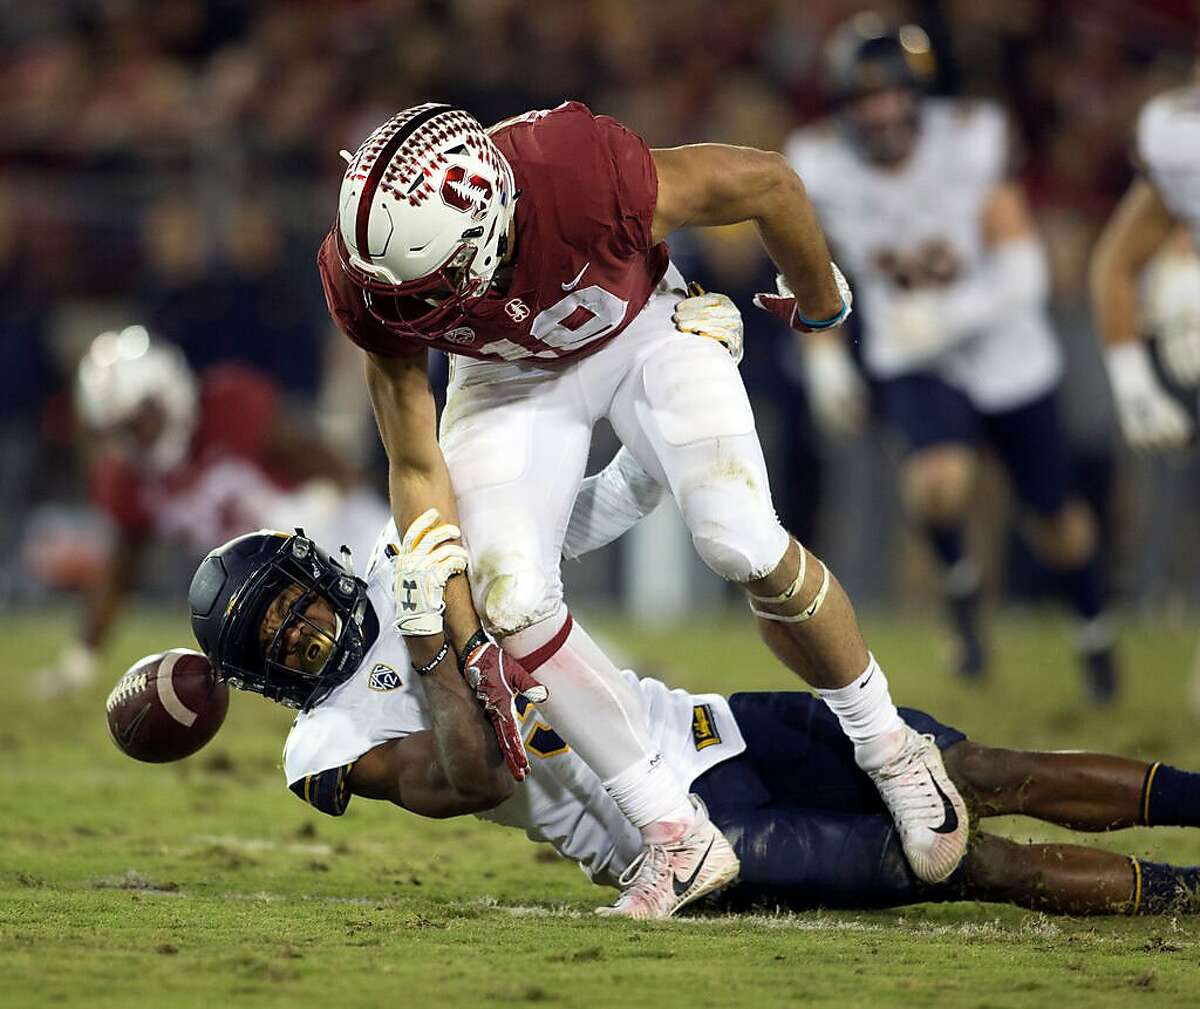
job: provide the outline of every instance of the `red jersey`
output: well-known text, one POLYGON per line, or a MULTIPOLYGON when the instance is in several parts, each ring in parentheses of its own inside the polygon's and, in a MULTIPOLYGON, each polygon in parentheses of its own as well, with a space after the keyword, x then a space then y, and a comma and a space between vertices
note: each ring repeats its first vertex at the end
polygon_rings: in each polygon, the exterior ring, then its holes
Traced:
MULTIPOLYGON (((494 289, 470 305, 458 325, 441 336, 421 340, 395 333, 368 312, 363 294, 342 269, 332 230, 318 252, 318 265, 330 313, 345 335, 364 349, 385 356, 403 356, 422 346, 482 359, 565 358, 593 351, 622 331, 640 312, 669 265, 666 243, 653 243, 651 232, 657 194, 657 174, 644 141, 608 116, 594 116, 581 102, 567 102, 552 110, 531 112, 493 127, 489 135, 511 164, 519 194, 515 209, 515 255, 511 280, 503 294, 494 289)), ((375 293, 372 305, 380 312, 383 299, 375 293)))
POLYGON ((273 383, 255 371, 239 365, 219 365, 206 371, 201 379, 196 428, 184 461, 167 473, 153 472, 128 455, 113 452, 98 459, 89 477, 92 500, 126 534, 170 537, 200 552, 263 524, 264 504, 278 495, 278 485, 267 473, 264 462, 270 432, 279 414, 279 394, 273 383))

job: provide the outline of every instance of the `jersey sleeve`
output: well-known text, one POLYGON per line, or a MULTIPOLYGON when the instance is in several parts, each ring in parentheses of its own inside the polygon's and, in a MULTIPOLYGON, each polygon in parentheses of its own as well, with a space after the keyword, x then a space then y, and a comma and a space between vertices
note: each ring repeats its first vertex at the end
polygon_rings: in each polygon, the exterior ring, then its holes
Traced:
POLYGON ((613 183, 615 229, 613 233, 614 243, 631 253, 647 251, 653 247, 652 230, 658 190, 657 171, 647 146, 641 137, 609 116, 598 116, 595 121, 602 147, 608 157, 613 183))
POLYGON ((93 504, 110 518, 124 535, 144 535, 150 532, 153 526, 153 516, 143 504, 143 485, 135 469, 116 454, 105 454, 95 461, 89 475, 89 493, 93 504))
POLYGON ((198 443, 205 451, 236 456, 259 462, 265 454, 273 427, 278 421, 281 406, 279 389, 269 378, 252 369, 239 365, 217 365, 204 374, 201 389, 200 422, 197 435, 198 443))
POLYGON ((290 790, 319 811, 332 816, 340 816, 344 814, 352 797, 348 784, 348 775, 354 764, 350 763, 310 774, 288 784, 290 790))

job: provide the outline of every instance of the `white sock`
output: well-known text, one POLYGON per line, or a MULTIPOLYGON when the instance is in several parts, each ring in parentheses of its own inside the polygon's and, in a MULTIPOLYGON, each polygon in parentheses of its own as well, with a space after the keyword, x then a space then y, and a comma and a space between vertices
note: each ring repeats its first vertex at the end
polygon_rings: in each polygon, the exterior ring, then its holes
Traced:
POLYGON ((520 658, 535 654, 540 661, 528 670, 549 689, 550 699, 537 707, 547 722, 572 747, 602 782, 622 812, 653 843, 676 839, 695 823, 696 815, 683 786, 659 754, 650 734, 647 715, 639 691, 628 682, 579 624, 574 622, 562 643, 549 656, 543 654, 562 631, 568 617, 564 609, 556 617, 504 639, 504 647, 520 658))
POLYGON ((872 655, 868 666, 856 679, 846 686, 834 689, 818 689, 817 693, 836 715, 845 734, 855 744, 856 758, 867 756, 868 763, 859 758, 859 765, 869 770, 882 765, 892 755, 889 747, 884 747, 878 755, 871 751, 881 748, 869 745, 902 729, 904 725, 891 698, 885 674, 872 655))
POLYGON ((603 782, 603 787, 629 820, 641 831, 644 841, 649 844, 661 844, 676 840, 686 834, 696 820, 696 812, 679 782, 661 754, 657 753, 642 760, 615 777, 603 782))

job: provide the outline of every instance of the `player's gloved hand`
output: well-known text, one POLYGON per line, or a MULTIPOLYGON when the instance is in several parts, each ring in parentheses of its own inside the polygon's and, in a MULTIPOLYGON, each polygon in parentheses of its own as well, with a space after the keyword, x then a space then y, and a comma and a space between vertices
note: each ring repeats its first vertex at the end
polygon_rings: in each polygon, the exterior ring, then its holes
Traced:
POLYGON ((898 293, 891 301, 884 320, 885 337, 891 346, 896 360, 907 364, 925 361, 935 356, 954 341, 942 319, 941 297, 934 291, 920 289, 898 293))
POLYGON ((755 305, 780 319, 796 330, 803 332, 813 332, 831 329, 841 325, 850 314, 852 309, 853 297, 849 284, 836 264, 831 261, 830 265, 842 302, 841 310, 833 317, 823 320, 809 320, 799 312, 795 296, 781 274, 776 277, 777 294, 757 293, 752 300, 755 305))
POLYGON ((519 662, 506 654, 490 637, 484 637, 463 657, 462 672, 491 722, 504 760, 515 780, 523 782, 530 768, 522 739, 515 698, 520 694, 533 703, 541 703, 548 699, 549 691, 523 668, 519 662))
POLYGON ((823 431, 835 437, 845 437, 858 433, 862 428, 866 414, 866 392, 864 384, 844 342, 838 334, 816 335, 797 339, 802 341, 805 364, 806 385, 815 420, 823 431))
POLYGON ((393 557, 393 588, 396 604, 395 628, 403 635, 422 636, 441 633, 443 629, 444 593, 446 584, 452 576, 465 572, 467 565, 467 553, 460 541, 461 533, 457 526, 442 522, 437 509, 429 509, 414 520, 405 531, 399 552, 393 557))
POLYGON ((1143 342, 1132 342, 1111 346, 1106 353, 1106 364, 1113 391, 1119 421, 1125 440, 1137 451, 1159 451, 1179 447, 1187 443, 1192 433, 1192 420, 1175 400, 1162 388, 1153 372, 1148 352, 1143 342))
POLYGON ((740 312, 728 295, 713 293, 699 293, 680 301, 676 306, 673 318, 676 328, 682 332, 694 333, 715 340, 725 346, 736 364, 741 364, 744 347, 744 327, 740 312))

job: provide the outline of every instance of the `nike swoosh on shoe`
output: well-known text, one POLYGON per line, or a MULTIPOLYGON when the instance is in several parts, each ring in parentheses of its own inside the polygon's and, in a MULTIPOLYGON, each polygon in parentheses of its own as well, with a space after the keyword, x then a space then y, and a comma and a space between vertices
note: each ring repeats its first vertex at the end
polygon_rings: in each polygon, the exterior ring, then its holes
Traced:
POLYGON ((715 842, 715 838, 710 840, 709 844, 692 873, 685 881, 682 881, 672 872, 672 886, 676 897, 681 897, 692 887, 705 864, 715 842))
POLYGON ((945 834, 953 833, 958 828, 959 822, 958 815, 951 800, 941 788, 935 777, 931 773, 931 779, 936 792, 942 801, 945 816, 942 824, 937 827, 931 828, 934 833, 945 834))

